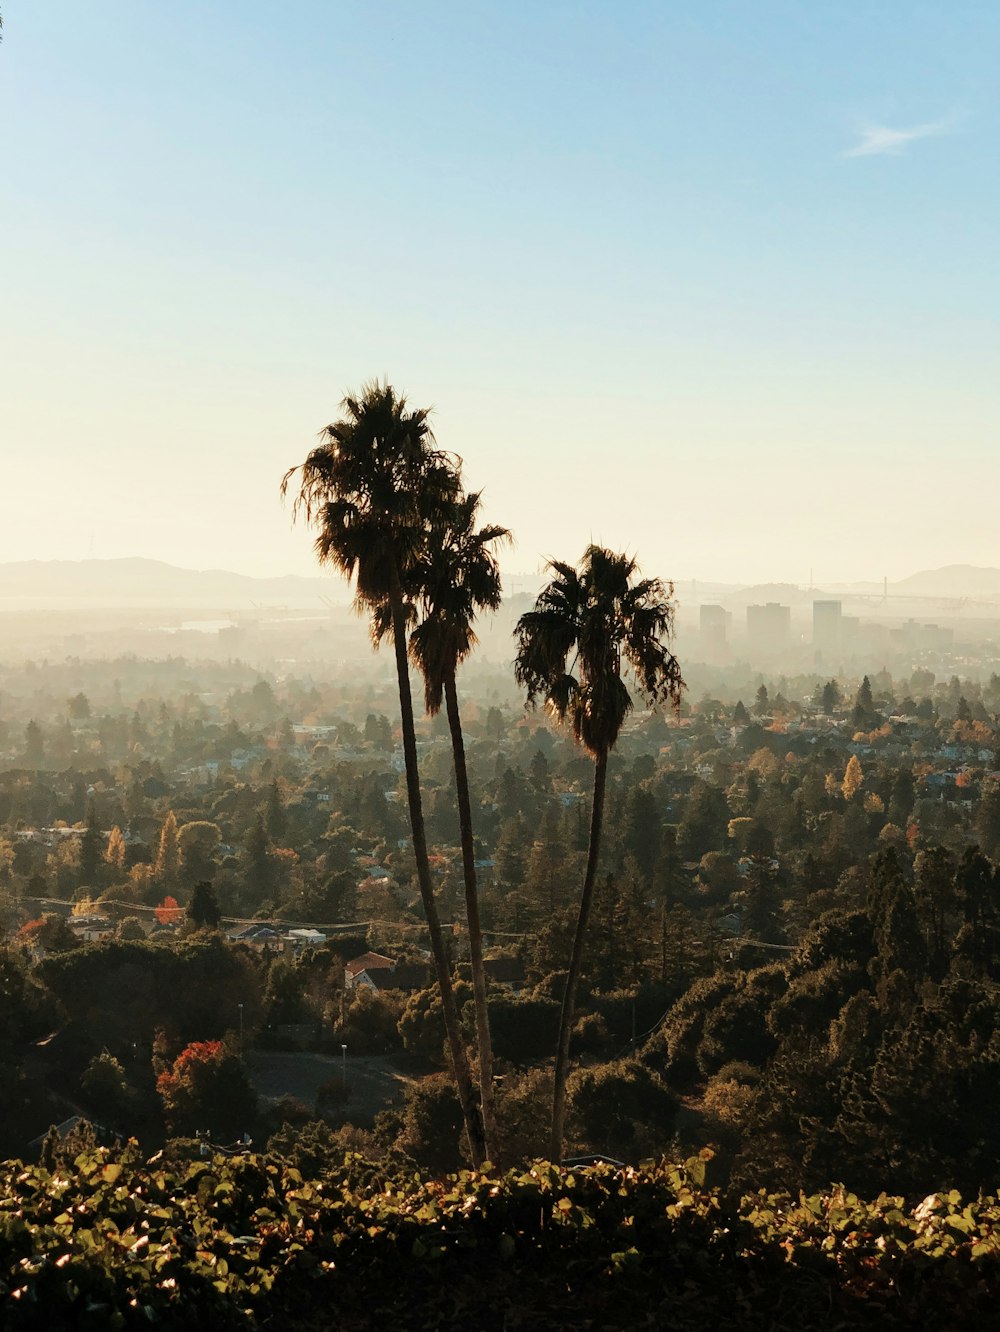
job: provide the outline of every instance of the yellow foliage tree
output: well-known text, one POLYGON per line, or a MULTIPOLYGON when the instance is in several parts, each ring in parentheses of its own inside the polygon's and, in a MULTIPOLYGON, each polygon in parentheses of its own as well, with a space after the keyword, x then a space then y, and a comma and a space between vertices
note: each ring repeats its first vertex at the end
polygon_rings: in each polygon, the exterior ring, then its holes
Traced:
POLYGON ((846 767, 841 787, 844 798, 849 801, 854 797, 862 785, 864 778, 862 767, 856 755, 851 755, 846 767))
POLYGON ((109 866, 118 871, 123 871, 125 866, 126 846, 123 834, 119 826, 115 825, 109 834, 107 847, 105 853, 105 859, 109 866))
POLYGON ((155 874, 158 882, 170 884, 176 882, 179 866, 178 828, 174 812, 170 810, 162 826, 155 868, 155 874))
POLYGON ((129 872, 127 888, 122 891, 123 900, 138 902, 145 900, 149 894, 153 876, 153 868, 147 863, 140 863, 133 866, 129 872))
POLYGON ((0 883, 6 883, 11 873, 15 857, 15 847, 12 841, 5 837, 0 836, 0 883))

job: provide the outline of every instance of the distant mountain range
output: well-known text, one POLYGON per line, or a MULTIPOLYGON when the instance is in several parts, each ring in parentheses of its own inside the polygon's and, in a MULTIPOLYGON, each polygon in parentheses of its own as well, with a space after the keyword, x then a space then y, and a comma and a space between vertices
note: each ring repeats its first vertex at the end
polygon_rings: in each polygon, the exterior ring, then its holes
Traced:
MULTIPOLYGON (((320 610, 324 604, 348 605, 351 593, 345 581, 337 576, 256 578, 223 570, 191 570, 147 558, 69 561, 31 561, 0 564, 0 610, 145 609, 208 609, 246 614, 254 610, 297 609, 320 610)), ((883 583, 828 583, 822 590, 783 583, 754 585, 678 580, 675 591, 682 606, 718 601, 737 607, 770 601, 803 606, 820 596, 881 595, 883 583)), ((892 597, 935 597, 1000 603, 1000 568, 957 565, 922 571, 887 586, 892 597)), ((543 580, 525 575, 510 579, 510 590, 529 601, 543 580)))
POLYGON ((747 585, 678 581, 676 591, 682 604, 694 605, 717 601, 731 608, 773 602, 793 606, 810 606, 813 600, 827 597, 848 599, 852 597, 877 598, 885 592, 895 601, 905 598, 922 599, 927 598, 1000 604, 1000 568, 956 564, 919 572, 894 582, 829 582, 820 587, 803 587, 795 584, 777 583, 747 585))
POLYGON ((1000 568, 963 565, 946 566, 940 569, 919 572, 890 586, 890 590, 900 595, 941 596, 995 599, 1000 596, 1000 568))
POLYGON ((190 570, 147 558, 125 558, 121 559, 69 561, 31 561, 0 564, 0 608, 5 610, 84 609, 207 609, 249 613, 255 608, 322 609, 323 599, 343 605, 350 601, 350 592, 343 578, 286 576, 275 578, 257 578, 220 570, 190 570))

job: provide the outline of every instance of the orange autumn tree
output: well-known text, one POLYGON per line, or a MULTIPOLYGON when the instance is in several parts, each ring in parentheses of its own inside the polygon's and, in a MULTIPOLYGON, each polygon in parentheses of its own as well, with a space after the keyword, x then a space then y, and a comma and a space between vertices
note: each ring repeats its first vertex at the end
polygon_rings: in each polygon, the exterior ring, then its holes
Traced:
POLYGON ((174 1135, 191 1135, 200 1130, 207 1130, 214 1138, 235 1138, 252 1129, 256 1113, 256 1095, 249 1081, 242 1059, 221 1040, 190 1042, 169 1068, 160 1074, 156 1082, 157 1091, 163 1099, 164 1117, 168 1131, 174 1135))
POLYGON ((183 911, 176 899, 168 894, 160 905, 154 908, 154 913, 160 925, 170 925, 179 922, 183 915, 183 911))

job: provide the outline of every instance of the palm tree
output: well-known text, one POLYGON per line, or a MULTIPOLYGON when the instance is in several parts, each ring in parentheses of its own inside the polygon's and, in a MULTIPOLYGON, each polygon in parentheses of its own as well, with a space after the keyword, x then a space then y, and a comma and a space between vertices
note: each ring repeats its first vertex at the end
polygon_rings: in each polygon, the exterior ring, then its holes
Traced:
POLYGON ((592 902, 600 848, 608 757, 633 703, 622 676, 623 658, 642 696, 651 704, 670 701, 676 708, 684 685, 678 662, 668 649, 674 621, 673 587, 656 579, 636 579, 638 569, 633 558, 590 544, 578 570, 562 562, 549 562, 554 576, 538 596, 534 609, 521 617, 515 631, 518 644, 514 675, 527 690, 529 707, 542 698, 547 709, 561 721, 569 718, 575 738, 596 761, 588 855, 571 957, 564 990, 556 1055, 550 1149, 554 1162, 562 1155, 570 1040, 588 920, 592 902))
POLYGON ((428 527, 460 493, 456 462, 436 447, 426 409, 412 410, 388 383, 369 382, 358 396, 346 396, 341 405, 344 416, 321 431, 321 441, 300 466, 288 470, 282 482, 283 496, 298 473, 294 511, 319 527, 314 546, 320 562, 331 565, 353 581, 356 610, 369 613, 373 645, 390 635, 395 652, 410 824, 418 882, 443 1007, 448 1047, 474 1166, 481 1165, 486 1156, 482 1121, 458 1018, 451 973, 431 878, 424 827, 407 656, 407 626, 413 614, 404 590, 412 583, 412 572, 425 547, 428 527))
POLYGON ((479 1062, 481 1108, 489 1158, 498 1163, 492 1053, 479 914, 471 804, 456 681, 457 667, 468 657, 477 641, 473 625, 479 610, 497 610, 501 603, 501 579, 494 547, 511 541, 508 529, 490 525, 476 530, 480 493, 464 496, 447 509, 444 521, 432 529, 425 556, 415 569, 414 587, 418 588, 422 617, 410 638, 410 656, 424 677, 426 712, 437 715, 444 699, 451 737, 459 817, 479 1062))

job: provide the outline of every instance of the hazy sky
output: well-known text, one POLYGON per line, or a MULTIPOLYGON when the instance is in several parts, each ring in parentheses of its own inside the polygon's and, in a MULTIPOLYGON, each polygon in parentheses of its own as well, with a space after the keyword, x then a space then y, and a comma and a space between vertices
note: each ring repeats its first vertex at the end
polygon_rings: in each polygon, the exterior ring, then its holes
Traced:
POLYGON ((634 550, 647 573, 708 579, 894 578, 949 562, 997 564, 998 287, 1000 6, 993 0, 789 0, 440 3, 241 0, 5 0, 0 65, 2 160, 0 220, 0 559, 142 556, 253 573, 313 572, 310 542, 277 500, 282 471, 301 460, 347 388, 384 373, 418 405, 435 404, 438 442, 464 456, 468 485, 485 488, 489 517, 516 530, 510 570, 535 570, 544 554, 575 560, 590 538, 634 550))

